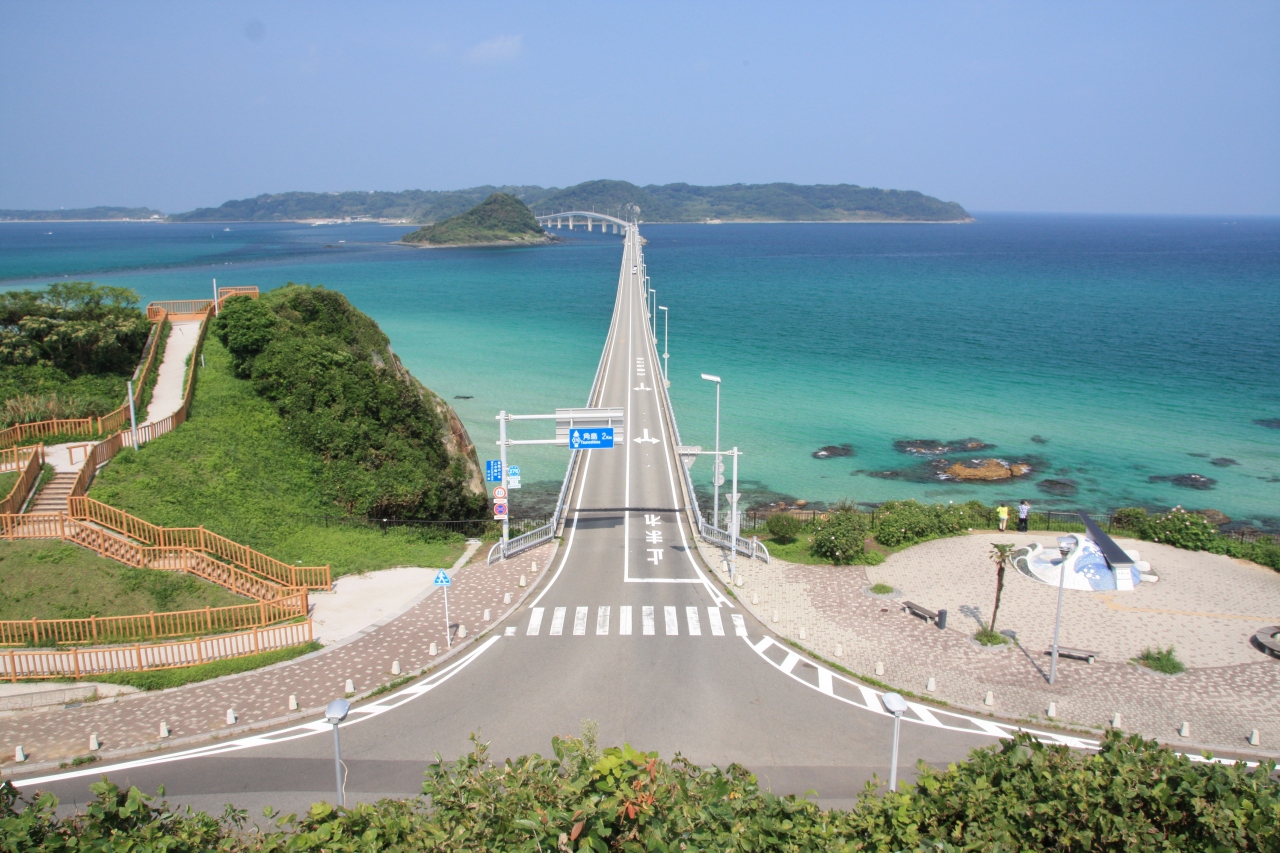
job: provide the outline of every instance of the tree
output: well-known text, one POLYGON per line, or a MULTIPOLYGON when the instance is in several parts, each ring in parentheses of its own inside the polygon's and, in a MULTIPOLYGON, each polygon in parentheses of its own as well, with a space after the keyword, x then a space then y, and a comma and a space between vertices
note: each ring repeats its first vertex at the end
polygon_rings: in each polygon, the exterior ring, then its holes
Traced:
POLYGON ((996 631, 996 619, 1003 589, 1006 568, 1013 558, 1012 554, 1017 545, 1010 543, 995 543, 989 556, 996 565, 997 574, 996 593, 989 629, 992 633, 996 631))

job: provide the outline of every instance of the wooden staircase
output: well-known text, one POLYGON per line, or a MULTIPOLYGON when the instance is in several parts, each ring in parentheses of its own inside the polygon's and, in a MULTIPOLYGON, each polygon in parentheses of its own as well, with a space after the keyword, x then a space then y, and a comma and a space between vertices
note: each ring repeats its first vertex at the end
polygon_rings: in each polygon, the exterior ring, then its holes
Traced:
POLYGON ((27 508, 27 513, 35 514, 65 512, 67 508, 67 500, 78 476, 77 472, 58 472, 40 491, 33 502, 27 508))

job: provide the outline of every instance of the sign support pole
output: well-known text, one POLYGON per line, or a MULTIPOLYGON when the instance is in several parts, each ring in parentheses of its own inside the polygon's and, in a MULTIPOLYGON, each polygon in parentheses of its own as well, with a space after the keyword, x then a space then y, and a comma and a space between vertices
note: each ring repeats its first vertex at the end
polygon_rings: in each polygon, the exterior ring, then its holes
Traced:
POLYGON ((135 406, 132 381, 127 381, 127 390, 129 402, 131 427, 132 442, 134 451, 138 450, 138 441, 135 406))
POLYGON ((732 516, 729 528, 731 539, 730 551, 731 555, 730 572, 731 583, 736 581, 737 553, 737 539, 739 535, 740 521, 738 511, 738 448, 734 447, 733 451, 732 490, 730 498, 731 505, 730 509, 732 516))
MULTIPOLYGON (((506 430, 507 414, 504 410, 499 413, 500 429, 499 443, 500 447, 501 478, 500 482, 505 491, 507 485, 507 435, 506 430)), ((505 560, 507 552, 507 545, 509 538, 509 516, 504 514, 502 521, 502 543, 501 552, 505 560)))
POLYGON ((448 584, 443 587, 445 617, 446 623, 446 642, 447 648, 451 648, 451 630, 448 605, 448 584))

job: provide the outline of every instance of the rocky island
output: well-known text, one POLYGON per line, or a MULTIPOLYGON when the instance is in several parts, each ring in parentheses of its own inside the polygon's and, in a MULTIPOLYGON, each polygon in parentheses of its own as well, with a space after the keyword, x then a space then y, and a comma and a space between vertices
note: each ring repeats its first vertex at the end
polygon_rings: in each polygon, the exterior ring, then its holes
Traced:
POLYGON ((401 242, 428 247, 532 245, 554 242, 554 238, 545 233, 530 210, 521 200, 510 194, 497 192, 466 212, 420 228, 404 236, 401 242))

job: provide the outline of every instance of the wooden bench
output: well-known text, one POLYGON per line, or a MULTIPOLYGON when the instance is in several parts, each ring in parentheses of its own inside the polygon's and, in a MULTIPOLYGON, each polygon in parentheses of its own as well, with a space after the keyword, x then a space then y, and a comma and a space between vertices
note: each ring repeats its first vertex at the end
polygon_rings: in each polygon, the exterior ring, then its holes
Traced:
POLYGON ((907 601, 902 603, 903 611, 924 619, 926 622, 933 623, 937 621, 939 615, 938 613, 927 609, 913 602, 907 601))
MULTIPOLYGON (((1058 653, 1059 657, 1066 657, 1085 661, 1091 665, 1099 655, 1097 652, 1058 646, 1058 653)), ((1044 654, 1051 656, 1053 653, 1053 649, 1047 649, 1044 654)))

